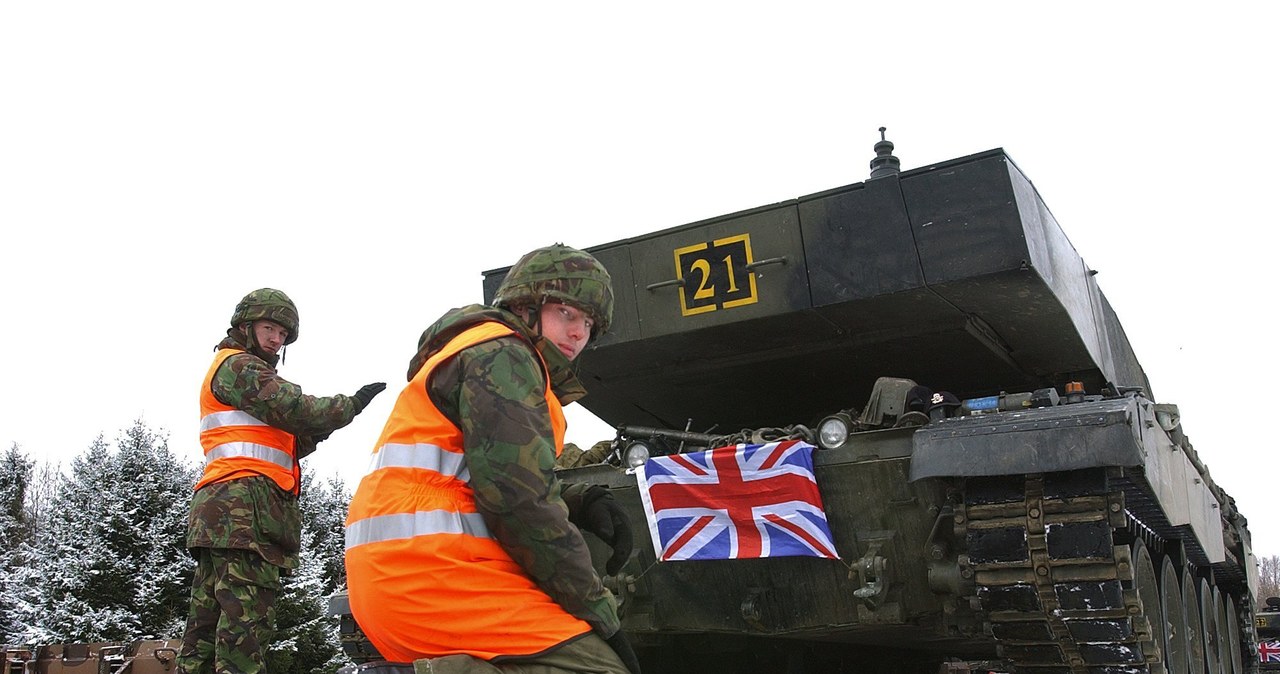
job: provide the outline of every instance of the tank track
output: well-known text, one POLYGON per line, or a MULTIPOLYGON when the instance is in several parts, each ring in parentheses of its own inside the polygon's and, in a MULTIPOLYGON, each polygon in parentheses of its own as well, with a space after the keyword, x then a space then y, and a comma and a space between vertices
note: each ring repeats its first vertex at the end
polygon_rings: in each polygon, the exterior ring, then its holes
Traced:
POLYGON ((967 556, 961 559, 962 569, 975 580, 974 596, 983 610, 1002 657, 1013 663, 1017 670, 1036 673, 1109 674, 1142 672, 1165 673, 1160 647, 1159 614, 1146 608, 1160 601, 1135 580, 1134 554, 1140 546, 1160 544, 1154 535, 1128 516, 1123 488, 1108 489, 1108 477, 1102 469, 1067 473, 971 479, 966 483, 963 514, 955 519, 967 545, 967 556))

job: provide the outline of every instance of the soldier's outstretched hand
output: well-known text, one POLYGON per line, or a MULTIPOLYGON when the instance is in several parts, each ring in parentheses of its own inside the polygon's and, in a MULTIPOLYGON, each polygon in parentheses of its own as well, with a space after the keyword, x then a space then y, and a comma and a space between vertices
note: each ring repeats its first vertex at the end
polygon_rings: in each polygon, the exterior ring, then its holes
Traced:
POLYGON ((359 405, 358 411, 362 411, 374 397, 386 389, 386 383, 382 382, 376 382, 364 386, 352 396, 356 399, 359 405))

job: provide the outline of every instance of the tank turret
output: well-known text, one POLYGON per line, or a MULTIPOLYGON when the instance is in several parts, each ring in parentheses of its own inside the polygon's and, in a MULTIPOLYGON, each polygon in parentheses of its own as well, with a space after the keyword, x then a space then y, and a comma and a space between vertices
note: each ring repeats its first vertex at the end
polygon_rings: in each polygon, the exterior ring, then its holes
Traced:
MULTIPOLYGON (((824 410, 849 407, 851 395, 860 406, 884 372, 925 382, 963 398, 1081 383, 1089 390, 1131 388, 1152 391, 1109 302, 1029 180, 1003 150, 998 149, 899 173, 888 141, 878 142, 872 180, 590 248, 613 276, 618 305, 612 330, 582 356, 580 371, 591 393, 582 404, 610 424, 682 425, 692 418, 695 427, 733 428, 794 422, 824 410)), ((486 300, 490 299, 505 270, 486 272, 486 300)))

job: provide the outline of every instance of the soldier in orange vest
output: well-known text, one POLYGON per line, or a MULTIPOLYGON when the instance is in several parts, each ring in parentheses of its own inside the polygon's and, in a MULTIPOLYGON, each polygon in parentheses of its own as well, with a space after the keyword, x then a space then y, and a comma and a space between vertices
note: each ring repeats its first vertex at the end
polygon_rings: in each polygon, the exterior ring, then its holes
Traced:
POLYGON ((179 671, 188 674, 254 674, 265 671, 265 653, 272 637, 271 608, 280 589, 280 569, 297 568, 302 520, 298 505, 300 461, 333 431, 349 424, 385 386, 385 382, 366 385, 352 396, 311 397, 275 372, 282 348, 298 339, 298 313, 292 301, 281 291, 263 287, 246 295, 234 310, 226 337, 219 344, 200 391, 201 424, 200 437, 204 452, 204 473, 196 485, 191 507, 187 544, 198 564, 193 581, 191 607, 178 662, 179 671))
POLYGON ((638 660, 620 629, 615 600, 593 567, 579 525, 614 547, 605 572, 616 573, 632 551, 630 524, 605 488, 598 486, 563 488, 553 470, 564 443, 565 422, 562 407, 586 394, 570 366, 590 341, 608 329, 614 299, 608 271, 590 254, 559 244, 530 252, 512 267, 496 294, 493 307, 476 305, 451 310, 424 332, 407 374, 409 382, 400 394, 349 509, 346 536, 349 598, 353 616, 385 659, 414 664, 415 671, 445 673, 548 673, 639 674, 638 660))

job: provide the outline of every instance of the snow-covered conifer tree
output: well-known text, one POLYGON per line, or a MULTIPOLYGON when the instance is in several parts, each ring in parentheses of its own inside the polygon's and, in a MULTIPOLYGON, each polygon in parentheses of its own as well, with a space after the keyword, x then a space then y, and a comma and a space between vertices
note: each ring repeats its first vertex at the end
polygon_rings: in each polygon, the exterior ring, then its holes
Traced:
POLYGON ((195 473, 169 451, 166 439, 152 432, 140 419, 122 433, 113 452, 100 435, 86 452, 72 461, 71 474, 60 486, 49 505, 49 522, 37 541, 38 624, 29 625, 31 637, 41 641, 73 641, 131 640, 146 636, 175 637, 185 616, 192 561, 185 551, 185 517, 195 473))
POLYGON ((0 456, 0 642, 9 643, 19 641, 16 637, 24 631, 21 610, 26 580, 24 570, 27 565, 25 551, 30 541, 31 528, 25 507, 27 491, 32 477, 34 464, 15 442, 9 449, 0 456))
POLYGON ((333 672, 349 661, 341 651, 336 621, 328 615, 327 599, 339 586, 343 575, 344 525, 349 496, 341 480, 336 476, 319 485, 312 472, 303 471, 301 505, 303 526, 300 567, 283 579, 283 590, 276 604, 277 622, 277 637, 269 656, 269 669, 273 672, 290 673, 333 672))

